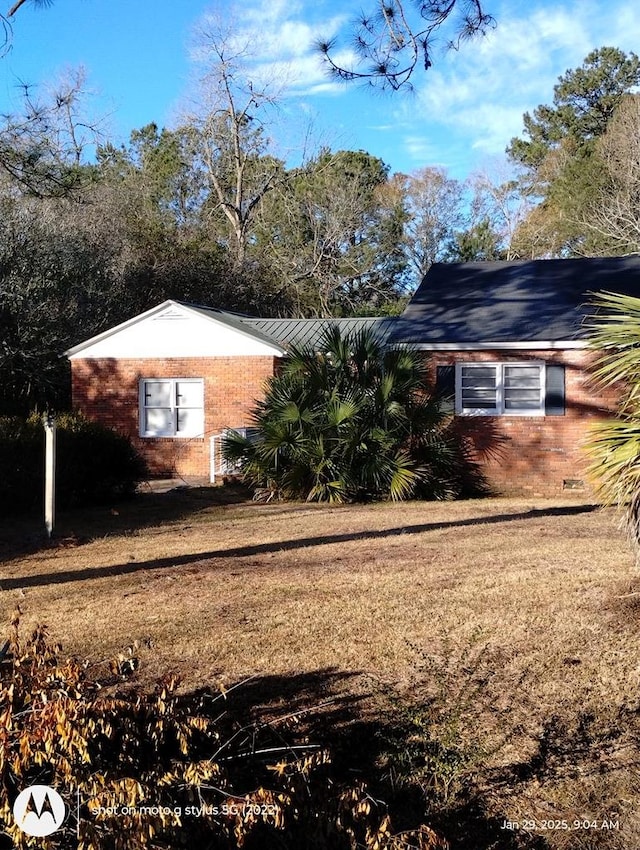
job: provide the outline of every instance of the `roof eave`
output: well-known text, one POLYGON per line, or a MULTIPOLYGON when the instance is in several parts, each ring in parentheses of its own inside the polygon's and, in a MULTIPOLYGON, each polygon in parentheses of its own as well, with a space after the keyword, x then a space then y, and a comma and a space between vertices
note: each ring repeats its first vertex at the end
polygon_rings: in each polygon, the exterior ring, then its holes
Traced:
POLYGON ((431 351, 454 351, 477 350, 523 350, 585 349, 590 345, 586 340, 548 340, 540 341, 536 340, 506 341, 460 342, 441 342, 435 343, 413 342, 405 340, 390 340, 391 344, 410 346, 418 350, 431 351))
POLYGON ((168 298, 160 304, 119 324, 88 339, 66 350, 62 355, 69 357, 78 353, 85 349, 114 335, 117 333, 130 327, 170 306, 184 307, 181 303, 168 298))
POLYGON ((187 304, 173 299, 168 299, 154 307, 69 349, 64 352, 63 356, 71 357, 96 344, 154 315, 171 306, 176 307, 194 315, 199 316, 217 324, 221 324, 231 328, 238 333, 246 337, 270 346, 273 350, 275 356, 284 356, 287 352, 279 343, 259 331, 247 330, 237 320, 230 320, 222 311, 220 315, 206 315, 206 310, 194 308, 187 304))

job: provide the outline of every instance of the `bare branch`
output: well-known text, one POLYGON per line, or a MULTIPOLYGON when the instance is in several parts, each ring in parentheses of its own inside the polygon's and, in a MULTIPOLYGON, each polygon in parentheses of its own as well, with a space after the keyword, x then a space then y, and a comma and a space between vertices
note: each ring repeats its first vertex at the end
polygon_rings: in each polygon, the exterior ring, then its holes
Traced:
POLYGON ((210 19, 207 27, 199 32, 199 52, 206 57, 206 72, 200 81, 201 99, 196 109, 186 119, 193 129, 196 160, 200 160, 204 178, 215 201, 210 207, 211 212, 221 211, 231 228, 231 250, 236 271, 244 266, 251 224, 262 201, 282 170, 282 163, 269 153, 269 141, 265 133, 269 108, 277 105, 277 96, 254 84, 247 67, 248 48, 238 44, 233 32, 226 26, 210 19))
POLYGON ((30 194, 41 197, 73 194, 84 185, 87 175, 82 168, 86 149, 100 141, 102 119, 89 120, 85 113, 86 88, 84 69, 69 70, 42 100, 36 98, 36 93, 29 84, 23 84, 22 107, 21 114, 0 116, 0 170, 8 174, 15 183, 30 194))
POLYGON ((620 252, 640 251, 640 95, 631 94, 624 97, 609 123, 607 130, 598 143, 598 153, 602 160, 607 177, 582 222, 587 229, 602 236, 620 252))

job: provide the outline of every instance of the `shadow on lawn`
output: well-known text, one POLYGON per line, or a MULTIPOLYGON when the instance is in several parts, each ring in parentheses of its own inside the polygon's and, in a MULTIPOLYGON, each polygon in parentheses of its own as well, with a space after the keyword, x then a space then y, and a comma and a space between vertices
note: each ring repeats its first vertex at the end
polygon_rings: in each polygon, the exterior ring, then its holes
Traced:
MULTIPOLYGON (((554 714, 544 719, 536 738, 536 748, 526 762, 512 762, 497 768, 483 768, 482 761, 474 766, 451 798, 425 797, 417 783, 395 783, 389 778, 388 759, 397 753, 401 770, 406 763, 403 757, 416 733, 416 725, 406 724, 405 707, 410 716, 421 701, 389 702, 367 676, 328 669, 287 676, 264 676, 243 684, 234 693, 240 701, 238 713, 259 723, 297 712, 300 721, 294 731, 310 741, 327 747, 332 752, 332 768, 337 781, 349 784, 364 779, 371 796, 388 804, 394 830, 412 829, 425 822, 448 840, 451 850, 550 850, 561 844, 521 825, 506 828, 510 815, 497 809, 495 791, 508 789, 522 800, 522 793, 533 793, 533 805, 545 799, 546 789, 563 782, 568 783, 563 813, 555 816, 570 822, 579 816, 582 794, 607 773, 617 776, 623 767, 629 774, 629 784, 623 784, 616 793, 632 795, 634 772, 637 768, 637 741, 638 711, 634 706, 618 713, 615 727, 585 709, 562 718, 554 714), (577 782, 583 787, 572 798, 569 788, 577 782), (610 758, 617 747, 623 762, 610 758), (473 777, 478 773, 482 791, 473 777), (487 800, 494 800, 491 814, 487 800)), ((591 850, 628 847, 616 826, 614 832, 574 833, 572 842, 561 846, 591 850)), ((623 797, 600 804, 618 813, 623 797)), ((438 731, 428 741, 444 743, 438 731)), ((624 823, 624 817, 616 813, 611 820, 624 823)), ((424 764, 419 760, 413 763, 419 772, 424 764)))
POLYGON ((254 724, 260 729, 269 728, 275 745, 305 741, 328 748, 332 755, 332 774, 336 782, 348 784, 363 780, 374 799, 385 801, 389 808, 394 831, 413 829, 425 822, 446 838, 452 850, 548 850, 549 844, 539 835, 530 835, 503 829, 504 818, 489 815, 472 789, 456 801, 434 813, 428 813, 421 791, 404 786, 400 789, 394 787, 381 769, 380 761, 389 740, 398 739, 400 720, 390 711, 375 711, 366 705, 372 694, 357 684, 362 674, 327 669, 285 676, 262 676, 240 683, 228 695, 225 701, 229 714, 248 727, 254 724))
POLYGON ((122 502, 62 512, 57 517, 55 534, 52 541, 47 541, 42 517, 38 515, 15 517, 0 524, 0 560, 34 553, 40 550, 81 544, 90 540, 111 535, 124 534, 141 529, 188 518, 201 511, 217 506, 221 507, 251 501, 251 491, 239 483, 230 483, 223 486, 202 486, 198 487, 182 486, 176 481, 175 488, 164 492, 143 491, 122 502))
POLYGON ((254 544, 185 555, 154 559, 147 561, 136 561, 104 567, 93 567, 5 579, 0 582, 0 591, 38 586, 42 586, 124 575, 143 571, 170 568, 198 564, 211 560, 250 557, 263 554, 289 551, 324 545, 343 543, 360 540, 373 540, 428 532, 458 527, 469 527, 486 524, 504 523, 523 520, 568 516, 591 512, 598 509, 597 505, 586 504, 537 509, 515 513, 500 514, 443 522, 423 523, 392 528, 294 539, 261 544, 254 544))
MULTIPOLYGON (((249 749, 256 740, 266 749, 254 750, 266 768, 281 758, 283 750, 299 757, 318 747, 331 751, 330 781, 348 786, 364 781, 370 797, 388 807, 394 832, 414 829, 425 823, 448 840, 450 850, 551 850, 560 846, 593 850, 627 847, 620 833, 574 834, 572 843, 559 845, 558 841, 520 826, 506 828, 510 813, 499 810, 508 803, 497 804, 496 789, 512 789, 522 801, 522 792, 533 793, 532 803, 538 805, 545 797, 545 785, 564 778, 590 785, 590 778, 601 779, 604 768, 616 772, 621 765, 610 764, 611 745, 618 743, 625 747, 637 738, 637 711, 632 709, 616 731, 584 710, 562 720, 554 714, 545 720, 537 737, 537 748, 525 763, 515 762, 496 768, 483 768, 482 762, 476 764, 448 799, 422 790, 416 782, 392 782, 388 766, 389 756, 402 755, 415 733, 415 726, 407 726, 403 710, 422 706, 420 700, 403 703, 388 700, 389 692, 364 673, 331 668, 286 675, 255 676, 229 689, 222 702, 219 695, 205 689, 182 697, 198 706, 210 704, 209 710, 218 715, 222 703, 225 717, 238 727, 249 749), (474 778, 478 773, 482 791, 474 778)), ((575 815, 561 814, 569 821, 579 815, 575 815)), ((439 741, 438 731, 428 740, 439 741)), ((566 804, 571 812, 571 797, 566 804)))

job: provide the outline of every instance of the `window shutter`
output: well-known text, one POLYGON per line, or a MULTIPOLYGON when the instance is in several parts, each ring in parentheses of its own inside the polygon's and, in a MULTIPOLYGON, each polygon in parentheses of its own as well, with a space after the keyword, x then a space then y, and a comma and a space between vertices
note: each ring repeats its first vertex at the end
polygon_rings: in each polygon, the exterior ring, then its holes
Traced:
POLYGON ((455 387, 455 365, 449 366, 438 366, 436 370, 436 376, 435 393, 437 397, 441 399, 441 408, 444 413, 454 413, 455 387))
POLYGON ((546 367, 546 385, 545 408, 545 415, 552 416, 565 415, 565 366, 553 364, 546 367))

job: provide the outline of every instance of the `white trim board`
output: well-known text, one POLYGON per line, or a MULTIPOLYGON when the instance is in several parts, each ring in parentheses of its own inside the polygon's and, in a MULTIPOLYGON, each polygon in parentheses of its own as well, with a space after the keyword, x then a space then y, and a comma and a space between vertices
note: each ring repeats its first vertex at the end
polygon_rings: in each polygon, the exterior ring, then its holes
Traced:
POLYGON ((568 341, 525 341, 503 342, 441 343, 412 343, 406 342, 401 344, 418 350, 433 351, 470 351, 493 350, 522 350, 533 351, 540 350, 585 349, 590 346, 586 341, 570 340, 568 341))
POLYGON ((285 352, 283 348, 261 333, 257 332, 222 314, 209 315, 204 311, 172 300, 168 300, 143 313, 69 349, 65 353, 71 360, 84 358, 143 359, 164 358, 234 356, 283 356, 285 352))

